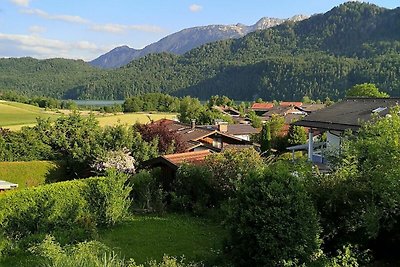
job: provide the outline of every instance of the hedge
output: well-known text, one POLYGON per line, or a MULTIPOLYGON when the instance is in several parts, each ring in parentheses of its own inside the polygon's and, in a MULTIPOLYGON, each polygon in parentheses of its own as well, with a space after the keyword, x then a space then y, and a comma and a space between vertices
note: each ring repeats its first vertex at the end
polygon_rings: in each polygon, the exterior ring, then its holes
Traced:
POLYGON ((9 239, 17 240, 34 234, 49 233, 60 230, 65 231, 80 229, 92 231, 96 230, 97 226, 106 226, 114 224, 120 221, 125 215, 129 206, 129 195, 130 189, 125 186, 127 178, 125 175, 112 172, 105 177, 99 177, 56 183, 33 188, 28 188, 23 190, 7 193, 0 200, 0 224, 4 236, 9 239))

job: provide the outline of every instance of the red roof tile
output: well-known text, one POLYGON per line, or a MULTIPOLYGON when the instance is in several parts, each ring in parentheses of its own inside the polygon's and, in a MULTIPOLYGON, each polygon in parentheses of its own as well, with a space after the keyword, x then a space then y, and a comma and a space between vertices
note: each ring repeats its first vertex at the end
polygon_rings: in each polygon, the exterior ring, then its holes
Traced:
POLYGON ((180 153, 176 154, 164 155, 163 157, 175 165, 179 165, 183 163, 200 164, 204 161, 205 157, 211 154, 212 153, 208 150, 202 150, 204 151, 199 151, 180 153))
POLYGON ((273 108, 273 103, 253 103, 252 107, 251 108, 251 109, 256 110, 265 110, 273 108))

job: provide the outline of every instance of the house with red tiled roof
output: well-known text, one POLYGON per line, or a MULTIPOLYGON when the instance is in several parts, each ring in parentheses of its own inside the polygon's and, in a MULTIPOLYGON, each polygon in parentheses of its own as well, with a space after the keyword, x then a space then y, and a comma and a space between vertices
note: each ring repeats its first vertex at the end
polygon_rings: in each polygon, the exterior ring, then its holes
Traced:
POLYGON ((182 153, 173 154, 160 156, 154 159, 151 159, 143 163, 143 166, 151 168, 161 167, 165 181, 167 187, 175 176, 177 170, 182 163, 198 164, 202 164, 205 158, 212 153, 217 153, 227 149, 242 149, 251 147, 258 149, 259 145, 249 141, 250 137, 243 137, 260 131, 249 125, 229 125, 225 122, 220 122, 216 125, 196 125, 194 120, 191 125, 167 119, 163 119, 152 123, 163 124, 169 131, 173 131, 179 135, 181 140, 185 143, 186 151, 182 153))
POLYGON ((163 180, 161 182, 164 188, 169 188, 172 183, 177 171, 181 165, 186 163, 190 164, 199 165, 203 164, 207 156, 213 153, 212 151, 208 150, 202 150, 200 151, 194 151, 182 153, 172 154, 159 156, 159 157, 148 160, 143 163, 143 167, 148 168, 160 168, 163 176, 163 180))
POLYGON ((145 165, 146 165, 154 167, 165 167, 175 171, 179 168, 179 166, 185 163, 189 163, 191 164, 198 165, 202 164, 207 156, 211 154, 210 150, 204 150, 200 151, 194 151, 174 154, 164 155, 158 157, 147 161, 146 160, 145 165))
POLYGON ((233 129, 229 125, 222 123, 216 126, 214 125, 196 125, 194 121, 190 125, 175 121, 166 119, 163 119, 152 123, 159 123, 165 125, 169 131, 173 131, 179 135, 181 140, 185 143, 186 151, 187 152, 203 150, 211 150, 216 152, 220 152, 226 145, 237 145, 235 146, 246 145, 244 146, 254 145, 253 142, 241 138, 229 133, 228 129, 233 129))
POLYGON ((269 110, 269 109, 273 108, 274 104, 273 103, 269 103, 267 102, 265 103, 253 103, 250 109, 256 112, 259 111, 264 111, 264 112, 269 110))
POLYGON ((283 107, 300 107, 304 104, 301 102, 280 102, 280 104, 279 105, 283 107))

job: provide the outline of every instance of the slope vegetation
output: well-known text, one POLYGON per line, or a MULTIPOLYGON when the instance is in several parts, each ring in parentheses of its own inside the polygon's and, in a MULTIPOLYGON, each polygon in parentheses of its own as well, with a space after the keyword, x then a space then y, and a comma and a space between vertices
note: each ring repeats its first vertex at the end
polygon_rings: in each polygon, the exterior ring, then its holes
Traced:
POLYGON ((0 87, 65 98, 119 99, 146 92, 163 92, 178 95, 191 95, 205 99, 211 95, 224 94, 232 98, 243 100, 251 100, 258 97, 266 99, 299 99, 306 95, 313 98, 339 98, 344 96, 344 91, 354 84, 367 82, 376 83, 380 89, 394 96, 400 96, 400 8, 390 10, 366 3, 348 2, 327 12, 296 23, 289 22, 266 30, 253 32, 239 39, 221 41, 204 45, 181 56, 166 54, 152 54, 132 62, 125 67, 113 71, 96 70, 78 61, 62 62, 54 61, 54 66, 48 61, 37 62, 32 65, 40 69, 42 65, 48 67, 47 71, 34 71, 29 67, 20 67, 25 59, 9 59, 16 62, 13 68, 4 69, 0 59, 0 87), (18 80, 12 73, 28 71, 31 75, 18 75, 18 80), (63 73, 57 70, 63 68, 63 73), (69 79, 62 80, 61 76, 69 79))

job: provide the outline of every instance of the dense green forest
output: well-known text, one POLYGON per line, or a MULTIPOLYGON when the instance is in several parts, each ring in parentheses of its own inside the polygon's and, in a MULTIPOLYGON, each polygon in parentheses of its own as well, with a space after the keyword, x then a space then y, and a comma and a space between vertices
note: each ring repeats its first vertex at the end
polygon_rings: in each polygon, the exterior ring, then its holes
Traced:
POLYGON ((243 100, 251 100, 261 97, 268 100, 298 100, 306 95, 314 99, 323 99, 327 97, 334 99, 343 97, 347 88, 360 83, 373 83, 392 96, 400 96, 400 8, 390 10, 366 3, 347 2, 324 14, 314 15, 310 19, 295 23, 288 23, 269 29, 252 33, 243 38, 212 43, 192 50, 182 56, 167 54, 153 54, 132 62, 126 66, 116 70, 106 71, 93 68, 81 61, 59 59, 37 60, 29 58, 13 59, 0 59, 0 88, 5 89, 17 90, 30 95, 34 94, 66 99, 121 99, 148 92, 163 92, 179 96, 188 95, 206 99, 213 95, 225 95, 231 98, 243 100))

